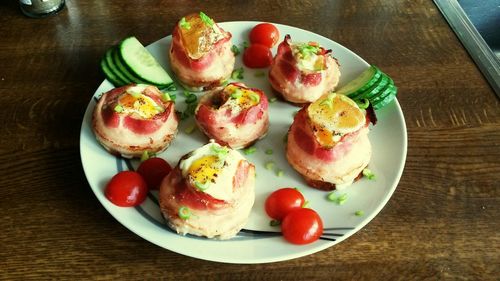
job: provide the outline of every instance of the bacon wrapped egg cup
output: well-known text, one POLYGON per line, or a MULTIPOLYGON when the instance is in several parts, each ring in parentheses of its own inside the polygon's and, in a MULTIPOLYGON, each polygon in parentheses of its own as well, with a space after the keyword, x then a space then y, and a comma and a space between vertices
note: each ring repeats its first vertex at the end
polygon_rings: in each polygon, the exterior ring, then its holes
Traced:
POLYGON ((97 139, 110 153, 128 158, 139 157, 146 151, 152 153, 161 152, 167 148, 177 132, 178 118, 175 113, 174 103, 167 94, 162 93, 159 89, 154 86, 139 84, 133 84, 109 90, 101 96, 94 109, 92 120, 92 128, 97 139))
POLYGON ((175 75, 181 84, 186 88, 192 91, 204 91, 219 87, 228 79, 234 69, 235 57, 232 51, 231 33, 225 31, 220 27, 210 18, 202 12, 198 14, 191 14, 181 19, 174 28, 172 35, 172 42, 169 53, 170 65, 175 75))
POLYGON ((362 171, 369 163, 372 152, 371 146, 368 136, 369 130, 368 126, 370 122, 375 123, 375 117, 371 106, 367 111, 360 109, 354 101, 343 95, 332 93, 324 96, 315 102, 302 108, 295 117, 288 133, 288 139, 286 149, 286 157, 293 168, 301 174, 310 186, 324 190, 342 189, 348 186, 361 176, 362 171))
POLYGON ((265 135, 269 126, 268 101, 266 96, 261 90, 247 87, 241 83, 230 83, 221 90, 212 91, 204 95, 200 100, 196 109, 195 116, 196 122, 201 131, 211 139, 215 139, 218 143, 237 149, 246 147, 265 135))
POLYGON ((273 89, 279 93, 285 100, 295 104, 301 104, 313 102, 319 98, 325 93, 331 91, 337 86, 340 76, 340 71, 338 61, 331 56, 331 50, 325 49, 315 42, 302 43, 298 42, 292 42, 290 35, 286 35, 284 40, 278 47, 278 51, 272 62, 269 74, 269 79, 273 89))
POLYGON ((241 156, 239 152, 212 142, 211 142, 182 157, 177 165, 170 174, 165 177, 160 187, 159 200, 162 213, 170 227, 180 234, 184 235, 189 234, 219 239, 228 239, 236 235, 246 223, 255 200, 255 167, 241 156))

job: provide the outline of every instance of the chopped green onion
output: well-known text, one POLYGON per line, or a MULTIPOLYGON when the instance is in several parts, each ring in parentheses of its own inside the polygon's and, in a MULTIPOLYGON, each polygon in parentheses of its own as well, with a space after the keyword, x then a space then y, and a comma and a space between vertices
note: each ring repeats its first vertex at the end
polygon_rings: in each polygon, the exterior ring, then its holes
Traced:
POLYGON ((364 215, 364 211, 360 210, 359 210, 355 212, 355 215, 358 216, 363 216, 364 215))
POLYGON ((191 125, 187 127, 184 131, 186 134, 191 134, 196 128, 197 127, 193 124, 191 124, 191 125))
POLYGON ((266 149, 265 154, 270 155, 274 154, 273 153, 273 150, 271 149, 266 149))
POLYGON ((236 99, 241 97, 243 95, 243 91, 239 89, 235 89, 235 91, 230 95, 232 99, 233 98, 236 99))
POLYGON ((140 161, 142 162, 150 158, 150 156, 148 152, 149 151, 144 151, 141 156, 140 161))
POLYGON ((231 48, 231 50, 236 57, 238 54, 240 54, 240 52, 239 48, 235 45, 234 44, 231 48))
POLYGON ((363 176, 367 177, 367 179, 371 180, 375 179, 375 175, 370 169, 366 168, 362 171, 363 176))
POLYGON ((243 41, 241 45, 242 45, 242 47, 246 49, 247 48, 249 47, 249 42, 247 41, 243 41))
POLYGON ((138 91, 129 89, 128 91, 127 89, 127 93, 131 95, 131 96, 135 98, 139 98, 141 95, 141 91, 138 91))
POLYGON ((168 92, 163 92, 165 93, 162 93, 161 97, 164 102, 166 102, 172 100, 168 92))
POLYGON ((328 98, 324 100, 320 103, 320 105, 330 107, 328 108, 332 108, 333 104, 333 100, 329 98, 328 98))
POLYGON ((260 96, 257 94, 252 92, 252 93, 249 94, 249 96, 254 102, 258 103, 260 100, 260 96))
POLYGON ((184 206, 181 206, 178 211, 178 215, 181 219, 186 220, 190 218, 191 214, 191 212, 189 208, 184 206))
POLYGON ((165 90, 170 91, 176 91, 177 89, 177 88, 173 82, 172 84, 168 86, 165 90))
POLYGON ((271 220, 270 222, 270 226, 279 226, 281 223, 281 221, 277 220, 271 220))
POLYGON ((269 101, 272 103, 273 103, 277 101, 277 98, 276 97, 272 97, 269 101))
POLYGON ((255 153, 257 149, 256 148, 252 146, 253 147, 249 147, 243 150, 243 151, 245 155, 249 155, 255 153))
POLYGON ((336 193, 334 192, 330 192, 327 196, 327 200, 329 201, 333 201, 332 202, 336 200, 336 193))
POLYGON ((234 80, 240 79, 238 80, 240 80, 244 78, 243 74, 244 70, 243 67, 239 67, 241 68, 234 69, 231 75, 231 78, 234 80))
POLYGON ((265 163, 265 168, 268 170, 272 170, 274 168, 275 164, 273 161, 269 161, 265 163))
POLYGON ((195 181, 194 186, 195 184, 195 187, 202 191, 203 191, 209 188, 210 184, 209 182, 205 183, 205 184, 195 181))
POLYGON ((277 174, 278 177, 282 177, 284 175, 284 171, 280 169, 278 169, 276 174, 277 174))
POLYGON ((189 94, 186 98, 185 102, 189 104, 192 103, 193 103, 197 101, 197 96, 194 94, 189 94))
POLYGON ((305 43, 306 44, 300 44, 302 45, 298 46, 299 51, 303 58, 306 58, 312 55, 317 53, 320 49, 320 47, 316 45, 316 46, 305 43))
POLYGON ((192 95, 192 93, 186 90, 184 90, 183 93, 185 97, 187 97, 191 95, 192 95))
POLYGON ((218 155, 227 155, 229 151, 230 150, 226 147, 220 146, 216 144, 213 144, 210 149, 218 155))
POLYGON ((171 101, 172 99, 175 103, 176 98, 176 94, 169 94, 171 101))
POLYGON ((161 106, 157 106, 159 105, 155 106, 154 107, 157 111, 161 113, 165 111, 165 109, 161 106))
POLYGON ((347 199, 347 195, 348 194, 344 193, 338 197, 336 201, 337 204, 339 205, 343 205, 347 199))
POLYGON ((118 113, 120 113, 124 111, 123 107, 119 104, 118 104, 114 107, 114 111, 118 113))
POLYGON ((201 19, 204 23, 210 27, 212 27, 214 25, 214 21, 203 12, 200 12, 199 15, 201 19))
POLYGON ((337 193, 336 192, 332 192, 327 195, 327 200, 335 203, 339 205, 343 205, 346 201, 347 199, 347 195, 348 194, 344 193, 339 196, 336 196, 337 193))
POLYGON ((254 73, 254 76, 257 77, 264 77, 266 75, 264 71, 258 71, 254 73))
POLYGON ((300 207, 304 208, 308 208, 310 203, 310 202, 306 200, 307 201, 304 201, 303 205, 300 207))
POLYGON ((360 99, 362 100, 357 100, 356 103, 360 109, 365 109, 369 107, 369 103, 370 104, 368 99, 360 99))
POLYGON ((224 80, 221 82, 221 86, 225 87, 226 86, 230 83, 229 82, 226 78, 226 80, 224 80))
POLYGON ((189 30, 191 27, 190 23, 186 21, 185 17, 182 17, 179 23, 179 26, 184 29, 187 30, 189 30))

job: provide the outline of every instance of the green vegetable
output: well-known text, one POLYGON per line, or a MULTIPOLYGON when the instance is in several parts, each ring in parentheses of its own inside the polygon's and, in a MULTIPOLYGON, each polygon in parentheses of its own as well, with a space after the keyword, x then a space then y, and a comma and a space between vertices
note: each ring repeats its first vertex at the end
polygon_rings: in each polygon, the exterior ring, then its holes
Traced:
POLYGON ((114 107, 114 111, 118 113, 120 113, 124 111, 124 108, 119 104, 118 104, 114 107))
POLYGON ((339 205, 343 205, 347 199, 347 195, 348 194, 344 193, 339 196, 338 197, 336 192, 332 192, 327 195, 327 200, 335 203, 339 205))
POLYGON ((260 96, 257 94, 252 92, 252 93, 249 94, 249 96, 253 101, 257 103, 260 102, 260 96))
POLYGON ((240 80, 244 78, 243 74, 244 72, 244 71, 243 67, 241 67, 237 69, 234 69, 231 75, 231 78, 234 80, 240 79, 238 80, 240 80))
POLYGON ((239 49, 236 45, 232 45, 231 50, 235 56, 239 55, 240 54, 240 50, 239 49))
POLYGON ((214 144, 211 146, 211 150, 218 155, 222 155, 224 156, 228 154, 229 153, 229 149, 226 147, 220 146, 216 144, 214 144))
POLYGON ((273 161, 269 161, 265 163, 265 168, 268 170, 272 170, 274 167, 275 163, 273 161))
POLYGON ((185 102, 189 104, 193 103, 197 101, 197 96, 194 94, 189 94, 186 98, 185 102))
POLYGON ((306 200, 301 207, 304 208, 308 208, 310 202, 306 200))
POLYGON ((298 48, 300 53, 303 58, 307 58, 312 55, 317 53, 320 49, 320 47, 319 46, 315 46, 305 43, 298 46, 298 48))
POLYGON ((191 212, 189 208, 184 206, 181 206, 178 211, 178 215, 181 219, 186 220, 190 218, 191 216, 191 212))
POLYGON ((174 101, 175 103, 176 98, 176 94, 169 94, 170 99, 174 101))
POLYGON ((284 175, 284 171, 280 169, 278 169, 276 174, 277 174, 278 177, 282 177, 284 175))
POLYGON ((249 42, 247 41, 243 41, 242 44, 241 44, 244 49, 248 48, 249 46, 249 42))
POLYGON ((212 27, 214 25, 214 21, 204 13, 202 12, 200 12, 199 15, 201 19, 204 23, 210 27, 212 27))
POLYGON ((363 216, 364 215, 364 211, 360 210, 359 210, 355 212, 355 215, 358 216, 363 216))
POLYGON ((358 101, 356 101, 356 102, 358 106, 360 109, 364 109, 368 108, 370 103, 368 99, 362 99, 358 101))
POLYGON ((254 73, 254 76, 257 77, 264 77, 266 75, 265 72, 261 71, 258 71, 254 73))
POLYGON ((196 128, 197 127, 193 124, 189 126, 183 131, 187 134, 191 134, 196 128))
POLYGON ((194 186, 195 184, 195 187, 202 191, 203 191, 209 188, 210 184, 209 182, 205 183, 204 184, 199 182, 195 181, 194 186))
POLYGON ((233 98, 236 99, 241 97, 243 95, 243 91, 242 91, 239 89, 235 89, 235 91, 230 95, 232 99, 233 98))
POLYGON ((370 169, 366 168, 364 169, 363 169, 362 173, 366 178, 370 180, 375 179, 375 175, 370 169))
POLYGON ((249 147, 243 150, 243 151, 245 155, 249 155, 255 153, 257 149, 255 147, 251 146, 252 147, 249 147))
POLYGON ((148 152, 149 151, 144 151, 141 156, 140 161, 142 162, 150 158, 150 156, 148 152))
POLYGON ((191 27, 190 23, 186 21, 185 17, 182 17, 179 23, 180 27, 186 30, 189 30, 191 27))
POLYGON ((271 220, 270 222, 270 226, 277 226, 281 225, 281 221, 277 220, 271 220))
POLYGON ((273 103, 277 101, 277 98, 276 97, 272 97, 269 101, 271 102, 269 103, 273 103))
POLYGON ((267 149, 265 152, 265 154, 270 155, 272 155, 273 154, 273 150, 271 149, 267 149))
POLYGON ((164 92, 161 97, 164 102, 166 102, 172 100, 172 99, 169 94, 170 93, 164 92))

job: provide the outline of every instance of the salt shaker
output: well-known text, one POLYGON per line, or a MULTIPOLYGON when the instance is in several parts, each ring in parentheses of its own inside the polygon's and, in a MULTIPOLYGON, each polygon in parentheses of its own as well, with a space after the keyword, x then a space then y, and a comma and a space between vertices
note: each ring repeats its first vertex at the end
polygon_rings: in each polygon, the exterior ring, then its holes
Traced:
POLYGON ((26 16, 34 18, 40 18, 48 16, 56 13, 63 9, 65 5, 65 0, 19 0, 21 10, 26 16))

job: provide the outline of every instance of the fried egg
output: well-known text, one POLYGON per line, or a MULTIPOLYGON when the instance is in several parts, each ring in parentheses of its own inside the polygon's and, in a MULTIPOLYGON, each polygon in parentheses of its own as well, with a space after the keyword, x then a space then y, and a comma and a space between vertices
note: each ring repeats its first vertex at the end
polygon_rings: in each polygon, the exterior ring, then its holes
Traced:
POLYGON ((193 59, 199 59, 211 50, 214 44, 225 37, 224 33, 220 29, 213 21, 213 20, 204 15, 202 19, 201 14, 192 14, 185 17, 180 21, 180 32, 183 44, 188 52, 189 57, 193 59))
POLYGON ((165 110, 162 105, 157 103, 150 97, 142 93, 148 85, 138 84, 127 89, 127 91, 121 95, 118 99, 114 109, 116 112, 125 114, 130 115, 134 117, 139 117, 143 119, 149 119, 165 110))
POLYGON ((224 91, 222 95, 227 99, 225 103, 220 107, 225 108, 229 108, 233 114, 237 114, 242 111, 256 105, 260 103, 260 95, 251 89, 235 84, 230 84, 225 87, 223 91, 224 91))
POLYGON ((211 141, 211 142, 191 152, 188 157, 180 161, 179 165, 183 177, 187 179, 190 183, 201 191, 206 193, 217 199, 228 201, 232 199, 233 193, 233 178, 237 170, 240 160, 245 160, 243 156, 237 151, 211 141))
POLYGON ((312 124, 315 135, 319 143, 326 147, 333 147, 341 138, 344 135, 358 130, 366 124, 366 118, 364 113, 353 100, 344 95, 334 93, 330 93, 322 97, 308 107, 307 112, 312 124))

